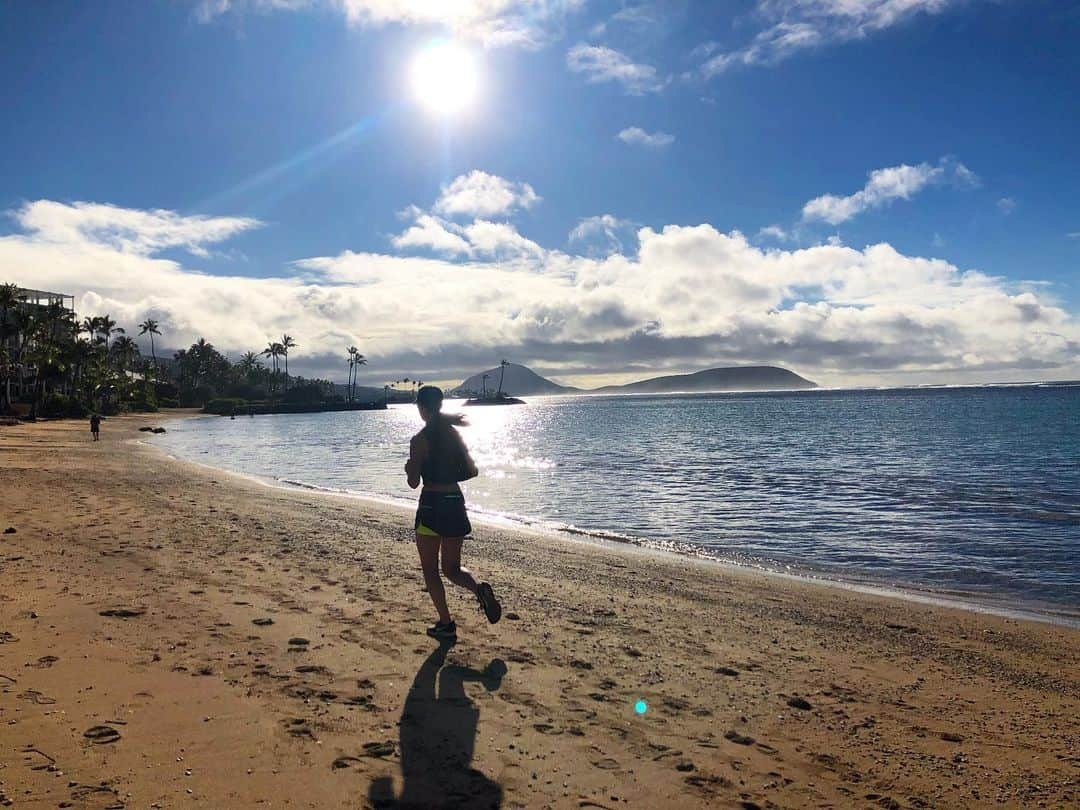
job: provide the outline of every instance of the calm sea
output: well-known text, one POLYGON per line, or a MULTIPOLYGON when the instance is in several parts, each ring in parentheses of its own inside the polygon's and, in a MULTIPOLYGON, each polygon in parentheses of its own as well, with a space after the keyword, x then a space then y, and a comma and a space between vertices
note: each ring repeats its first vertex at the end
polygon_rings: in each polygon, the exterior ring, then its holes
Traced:
MULTIPOLYGON (((533 398, 525 406, 466 409, 472 425, 462 430, 482 473, 465 487, 475 513, 751 565, 968 596, 1002 605, 1080 614, 1080 386, 1040 387, 1007 387, 746 394, 533 398)), ((179 457, 287 483, 412 501, 402 470, 410 437, 421 425, 413 406, 392 406, 388 411, 226 418, 212 417, 176 422, 156 441, 179 457)))

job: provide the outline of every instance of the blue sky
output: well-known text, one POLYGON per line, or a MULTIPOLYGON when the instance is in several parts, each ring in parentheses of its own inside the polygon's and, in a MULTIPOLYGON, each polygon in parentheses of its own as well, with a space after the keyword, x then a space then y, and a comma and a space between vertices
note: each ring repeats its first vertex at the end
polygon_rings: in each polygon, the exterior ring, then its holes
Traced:
POLYGON ((300 341, 294 363, 301 372, 335 374, 339 350, 353 341, 372 359, 371 382, 411 373, 448 380, 507 356, 578 384, 738 362, 775 362, 835 384, 1078 377, 1080 229, 1079 3, 961 0, 765 0, 729 3, 508 0, 213 0, 144 2, 8 3, 0 11, 0 62, 6 82, 5 123, 0 129, 0 278, 76 293, 81 310, 106 309, 123 318, 161 317, 178 347, 200 333, 231 353, 256 348, 286 329, 300 341), (476 63, 480 87, 471 105, 447 117, 431 112, 409 83, 412 63, 435 40, 456 42, 476 63))

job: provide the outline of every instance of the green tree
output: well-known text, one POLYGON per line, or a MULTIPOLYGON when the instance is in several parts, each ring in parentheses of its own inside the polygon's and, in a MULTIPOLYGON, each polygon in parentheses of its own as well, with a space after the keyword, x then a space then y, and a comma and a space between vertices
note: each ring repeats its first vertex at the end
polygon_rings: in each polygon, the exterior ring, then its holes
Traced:
POLYGON ((139 335, 144 335, 148 334, 150 337, 151 349, 154 371, 155 381, 158 377, 157 370, 158 366, 154 341, 154 335, 161 335, 158 321, 151 318, 147 318, 139 325, 140 329, 139 335))
POLYGON ((288 358, 290 349, 297 346, 295 341, 289 334, 284 334, 279 344, 284 361, 285 387, 287 390, 289 383, 288 358))

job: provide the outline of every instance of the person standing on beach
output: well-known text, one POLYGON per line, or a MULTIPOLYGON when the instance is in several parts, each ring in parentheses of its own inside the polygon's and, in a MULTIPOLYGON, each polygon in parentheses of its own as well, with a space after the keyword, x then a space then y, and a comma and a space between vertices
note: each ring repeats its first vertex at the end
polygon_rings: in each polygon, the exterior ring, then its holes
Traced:
POLYGON ((443 392, 435 386, 422 386, 417 394, 417 407, 425 425, 410 441, 410 455, 405 467, 408 484, 413 490, 423 483, 415 519, 416 542, 427 589, 439 616, 439 621, 427 631, 428 635, 443 639, 456 637, 456 624, 449 610, 439 568, 440 555, 442 572, 451 582, 472 592, 488 620, 493 624, 499 621, 501 609, 490 584, 476 581, 471 572, 460 565, 463 540, 472 532, 459 482, 475 477, 479 473, 456 426, 464 424, 463 416, 442 414, 443 392))
POLYGON ((99 441, 100 424, 103 418, 97 413, 92 413, 89 418, 91 432, 93 441, 99 441))

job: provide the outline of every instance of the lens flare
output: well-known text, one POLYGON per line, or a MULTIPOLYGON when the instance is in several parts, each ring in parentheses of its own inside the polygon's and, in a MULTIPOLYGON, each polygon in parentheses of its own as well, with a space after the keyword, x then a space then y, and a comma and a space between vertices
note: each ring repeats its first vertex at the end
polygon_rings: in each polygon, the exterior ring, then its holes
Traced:
POLYGON ((648 709, 646 701, 643 699, 639 699, 635 704, 634 708, 636 713, 639 715, 644 715, 648 709))

